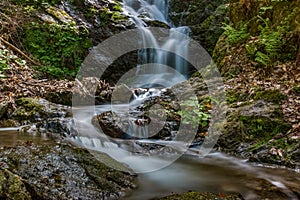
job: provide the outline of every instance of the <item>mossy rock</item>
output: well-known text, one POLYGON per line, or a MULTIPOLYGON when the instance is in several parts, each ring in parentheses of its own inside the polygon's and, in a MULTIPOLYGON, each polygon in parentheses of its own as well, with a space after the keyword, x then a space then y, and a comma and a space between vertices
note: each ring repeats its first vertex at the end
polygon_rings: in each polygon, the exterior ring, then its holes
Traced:
POLYGON ((281 119, 275 119, 273 120, 267 117, 257 116, 240 116, 239 119, 239 123, 242 128, 243 128, 247 135, 246 141, 257 141, 255 142, 262 141, 267 141, 279 133, 284 134, 292 127, 281 119))
POLYGON ((243 198, 241 195, 237 194, 217 194, 205 192, 186 192, 188 193, 178 194, 174 194, 166 197, 160 198, 155 199, 158 200, 192 200, 190 199, 197 200, 213 200, 217 199, 230 200, 242 200, 243 198))
POLYGON ((88 150, 80 148, 76 148, 66 144, 57 144, 49 142, 45 145, 38 145, 27 143, 13 147, 5 147, 0 150, 0 161, 5 163, 8 169, 22 178, 26 188, 33 199, 109 199, 118 199, 126 193, 136 187, 134 181, 135 175, 129 171, 125 171, 126 167, 121 168, 121 164, 107 156, 105 156, 100 153, 94 153, 97 157, 93 156, 88 150), (110 163, 110 165, 115 166, 124 171, 118 171, 107 166, 101 161, 105 158, 105 163, 110 163))
POLYGON ((42 118, 45 118, 50 114, 46 112, 45 107, 38 102, 38 99, 30 98, 24 97, 26 98, 21 98, 16 100, 17 108, 12 114, 12 118, 21 121, 28 121, 33 122, 37 121, 42 118))
POLYGON ((249 105, 245 105, 239 108, 233 108, 229 109, 229 112, 226 117, 226 121, 224 121, 222 134, 219 139, 218 142, 219 147, 224 151, 230 154, 245 158, 249 158, 253 152, 252 151, 265 144, 279 135, 285 135, 292 126, 284 121, 282 112, 279 105, 265 101, 256 101, 258 102, 253 102, 249 105))
POLYGON ((15 127, 20 126, 20 123, 16 120, 10 119, 6 119, 8 120, 1 120, 0 123, 0 127, 5 127, 3 128, 8 127, 15 127))
POLYGON ((249 101, 251 98, 250 94, 241 92, 242 91, 232 89, 231 90, 227 90, 226 93, 226 101, 230 104, 232 104, 238 102, 245 102, 246 105, 248 100, 249 101))
POLYGON ((14 174, 8 170, 6 169, 0 169, 0 199, 13 200, 30 200, 32 199, 20 177, 19 176, 14 174))
POLYGON ((286 99, 286 95, 282 94, 279 90, 267 90, 263 91, 260 91, 256 92, 255 97, 254 95, 254 100, 262 100, 270 102, 275 102, 273 103, 279 104, 282 100, 286 99))

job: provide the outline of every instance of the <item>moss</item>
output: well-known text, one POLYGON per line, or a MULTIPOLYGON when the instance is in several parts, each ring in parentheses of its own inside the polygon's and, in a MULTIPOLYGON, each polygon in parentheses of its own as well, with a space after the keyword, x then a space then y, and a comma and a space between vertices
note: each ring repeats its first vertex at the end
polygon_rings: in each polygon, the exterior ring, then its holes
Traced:
POLYGON ((26 190, 24 183, 22 182, 20 177, 16 175, 5 169, 0 169, 0 199, 4 199, 13 200, 11 199, 18 200, 30 200, 31 198, 29 194, 26 190))
POLYGON ((298 95, 300 95, 300 83, 299 85, 295 85, 293 88, 293 91, 298 95))
POLYGON ((14 119, 20 120, 24 120, 35 121, 39 118, 41 117, 45 117, 47 116, 47 112, 45 110, 43 105, 39 104, 38 100, 37 99, 29 98, 21 98, 16 100, 16 104, 18 105, 18 108, 16 109, 12 115, 14 119))
POLYGON ((270 140, 274 136, 279 133, 286 133, 291 127, 291 126, 280 119, 275 119, 271 120, 270 118, 261 116, 239 116, 239 121, 243 127, 244 131, 248 134, 246 140, 251 141, 262 141, 260 140, 266 141, 270 140))
POLYGON ((217 199, 230 200, 236 200, 243 199, 241 195, 233 194, 216 194, 205 192, 189 192, 181 194, 176 194, 161 198, 157 198, 160 200, 189 200, 191 199, 196 200, 200 200, 217 199))
POLYGON ((278 90, 266 90, 264 91, 258 91, 254 97, 254 100, 262 100, 275 103, 278 104, 287 97, 278 90))
POLYGON ((247 93, 245 93, 232 89, 226 91, 226 98, 227 102, 231 104, 232 103, 239 102, 243 101, 242 102, 250 100, 250 95, 247 93))

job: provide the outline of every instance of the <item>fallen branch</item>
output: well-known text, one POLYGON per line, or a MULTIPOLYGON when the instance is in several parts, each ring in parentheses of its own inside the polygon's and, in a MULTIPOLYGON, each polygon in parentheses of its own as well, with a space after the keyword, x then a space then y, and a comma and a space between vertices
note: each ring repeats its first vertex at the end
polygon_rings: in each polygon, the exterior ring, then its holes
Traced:
POLYGON ((39 66, 41 66, 41 64, 35 61, 22 52, 22 51, 7 41, 1 37, 0 38, 0 39, 3 43, 7 45, 22 56, 23 56, 23 58, 28 60, 33 64, 39 66))

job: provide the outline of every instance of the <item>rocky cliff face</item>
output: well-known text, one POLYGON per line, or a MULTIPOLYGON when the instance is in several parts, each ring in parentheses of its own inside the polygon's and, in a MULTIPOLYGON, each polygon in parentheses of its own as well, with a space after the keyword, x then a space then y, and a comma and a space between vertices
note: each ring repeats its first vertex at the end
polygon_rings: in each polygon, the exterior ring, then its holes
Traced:
POLYGON ((221 27, 223 22, 227 22, 227 9, 226 0, 219 0, 215 1, 207 0, 190 0, 186 1, 174 0, 170 0, 170 10, 169 19, 173 22, 175 26, 181 25, 190 27, 192 32, 192 38, 199 42, 211 55, 217 41, 223 30, 221 27))

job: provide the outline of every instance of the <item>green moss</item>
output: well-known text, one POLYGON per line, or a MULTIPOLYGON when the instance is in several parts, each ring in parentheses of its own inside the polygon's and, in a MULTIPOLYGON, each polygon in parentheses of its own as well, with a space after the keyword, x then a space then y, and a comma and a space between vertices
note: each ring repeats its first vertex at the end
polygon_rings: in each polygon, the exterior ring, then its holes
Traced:
POLYGON ((30 200, 31 198, 29 194, 26 190, 24 183, 22 182, 20 177, 16 175, 5 169, 0 169, 0 199, 4 199, 13 200, 11 199, 18 200, 30 200))
POLYGON ((245 93, 232 89, 228 90, 227 90, 226 94, 226 98, 227 102, 231 104, 231 103, 240 102, 248 101, 250 99, 250 95, 246 93, 245 93))
POLYGON ((28 6, 41 6, 47 4, 52 5, 56 4, 60 2, 60 0, 10 0, 13 2, 17 4, 28 6))
POLYGON ((278 90, 266 90, 264 91, 259 91, 255 94, 254 99, 255 100, 262 100, 275 103, 278 104, 287 97, 278 90))
POLYGON ((205 192, 189 192, 181 194, 176 194, 161 198, 158 199, 163 200, 192 200, 190 199, 197 200, 209 200, 209 199, 213 200, 217 199, 230 200, 237 200, 244 199, 240 196, 242 195, 232 194, 219 194, 221 195, 205 192))
POLYGON ((244 131, 248 134, 246 140, 251 141, 262 141, 260 140, 266 141, 270 140, 274 136, 279 133, 285 133, 290 129, 290 125, 286 123, 282 120, 281 119, 277 119, 271 120, 270 118, 259 116, 239 116, 239 121, 243 127, 244 131))
POLYGON ((34 121, 38 118, 45 116, 47 116, 47 112, 45 111, 44 106, 38 103, 37 99, 29 98, 21 98, 16 100, 16 104, 18 105, 17 111, 16 109, 12 115, 14 119, 21 120, 25 120, 34 121))
POLYGON ((54 76, 63 78, 68 77, 75 77, 76 73, 82 62, 85 56, 88 52, 88 48, 92 45, 90 41, 87 36, 87 33, 81 32, 80 34, 74 25, 74 24, 63 25, 43 23, 37 22, 28 23, 19 33, 22 39, 23 44, 26 49, 30 53, 43 64, 43 67, 37 67, 36 69, 46 72, 54 76))
POLYGON ((300 95, 300 83, 299 85, 295 85, 293 88, 293 90, 296 94, 300 95))

